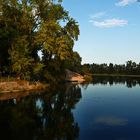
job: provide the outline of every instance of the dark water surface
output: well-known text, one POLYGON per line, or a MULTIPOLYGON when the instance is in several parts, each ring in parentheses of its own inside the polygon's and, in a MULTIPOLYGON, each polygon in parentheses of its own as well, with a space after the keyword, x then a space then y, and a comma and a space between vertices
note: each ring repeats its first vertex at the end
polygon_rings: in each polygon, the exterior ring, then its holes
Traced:
POLYGON ((52 85, 51 88, 46 91, 36 93, 26 97, 18 96, 9 99, 1 98, 4 95, 0 94, 0 140, 66 140, 140 140, 140 79, 103 77, 94 78, 93 83, 78 85, 74 84, 52 85))

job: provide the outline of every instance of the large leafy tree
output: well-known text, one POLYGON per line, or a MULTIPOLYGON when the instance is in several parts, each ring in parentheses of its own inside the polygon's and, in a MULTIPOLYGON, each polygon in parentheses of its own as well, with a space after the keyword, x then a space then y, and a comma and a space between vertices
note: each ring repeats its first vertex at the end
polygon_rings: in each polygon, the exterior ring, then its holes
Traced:
POLYGON ((67 11, 65 11, 61 4, 61 1, 53 0, 0 0, 0 35, 1 33, 0 40, 0 58, 3 58, 3 63, 1 60, 0 63, 1 69, 4 66, 11 68, 12 72, 17 75, 24 78, 31 73, 38 72, 42 69, 47 70, 53 71, 50 66, 53 62, 53 69, 57 69, 62 70, 56 67, 62 67, 62 65, 64 60, 70 58, 74 52, 73 51, 74 41, 78 39, 79 32, 79 28, 76 21, 70 17, 67 11), (42 53, 42 59, 40 60, 38 53, 40 50, 42 53))

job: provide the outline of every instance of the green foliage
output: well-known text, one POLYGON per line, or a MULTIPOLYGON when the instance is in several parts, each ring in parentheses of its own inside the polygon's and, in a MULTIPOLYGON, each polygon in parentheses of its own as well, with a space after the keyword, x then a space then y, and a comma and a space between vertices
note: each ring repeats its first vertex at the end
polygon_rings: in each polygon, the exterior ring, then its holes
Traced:
POLYGON ((35 75, 39 75, 41 70, 43 69, 44 65, 41 63, 36 63, 34 68, 33 71, 34 76, 35 75))
POLYGON ((30 71, 30 70, 32 66, 33 59, 30 56, 29 50, 28 47, 28 43, 26 37, 27 36, 23 36, 23 37, 18 38, 15 40, 14 41, 12 45, 12 47, 9 51, 12 67, 12 71, 16 73, 19 77, 27 79, 29 79, 30 71))
MULTIPOLYGON (((78 40, 79 31, 79 27, 77 23, 74 19, 70 17, 67 11, 65 11, 61 4, 62 0, 44 0, 40 1, 36 0, 21 0, 23 1, 15 0, 1 0, 0 3, 0 45, 1 43, 0 50, 0 70, 3 74, 6 68, 8 74, 12 74, 25 79, 29 79, 33 76, 36 77, 40 77, 39 74, 43 72, 45 76, 43 77, 48 77, 48 79, 53 79, 54 75, 58 74, 66 68, 64 62, 69 60, 73 60, 79 67, 81 62, 80 60, 80 56, 73 52, 74 41, 78 40), (38 55, 38 51, 42 51, 42 58, 38 55)), ((69 67, 73 67, 74 64, 69 62, 69 67)))
POLYGON ((65 68, 70 69, 68 70, 74 71, 80 73, 81 73, 81 63, 82 59, 78 53, 79 52, 72 52, 71 55, 71 57, 70 57, 64 61, 65 65, 65 68))

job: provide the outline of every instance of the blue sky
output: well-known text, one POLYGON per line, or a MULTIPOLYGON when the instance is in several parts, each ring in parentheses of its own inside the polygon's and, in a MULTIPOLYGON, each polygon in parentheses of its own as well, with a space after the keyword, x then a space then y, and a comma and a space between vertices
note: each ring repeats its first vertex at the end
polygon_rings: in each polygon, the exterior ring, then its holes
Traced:
POLYGON ((80 33, 79 40, 75 43, 74 50, 80 54, 82 58, 82 63, 108 63, 110 62, 120 64, 124 63, 128 60, 132 60, 136 62, 140 62, 140 4, 137 3, 136 0, 64 0, 63 5, 72 17, 78 22, 80 29, 80 33))

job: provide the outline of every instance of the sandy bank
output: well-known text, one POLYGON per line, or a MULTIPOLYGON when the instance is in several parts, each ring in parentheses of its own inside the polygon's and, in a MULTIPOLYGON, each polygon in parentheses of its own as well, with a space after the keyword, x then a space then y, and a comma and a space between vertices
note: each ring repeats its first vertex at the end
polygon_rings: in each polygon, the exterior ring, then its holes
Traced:
POLYGON ((15 92, 25 91, 36 90, 45 89, 48 85, 40 83, 41 82, 37 82, 31 83, 27 81, 21 80, 17 81, 5 82, 0 82, 0 93, 4 93, 15 92))

